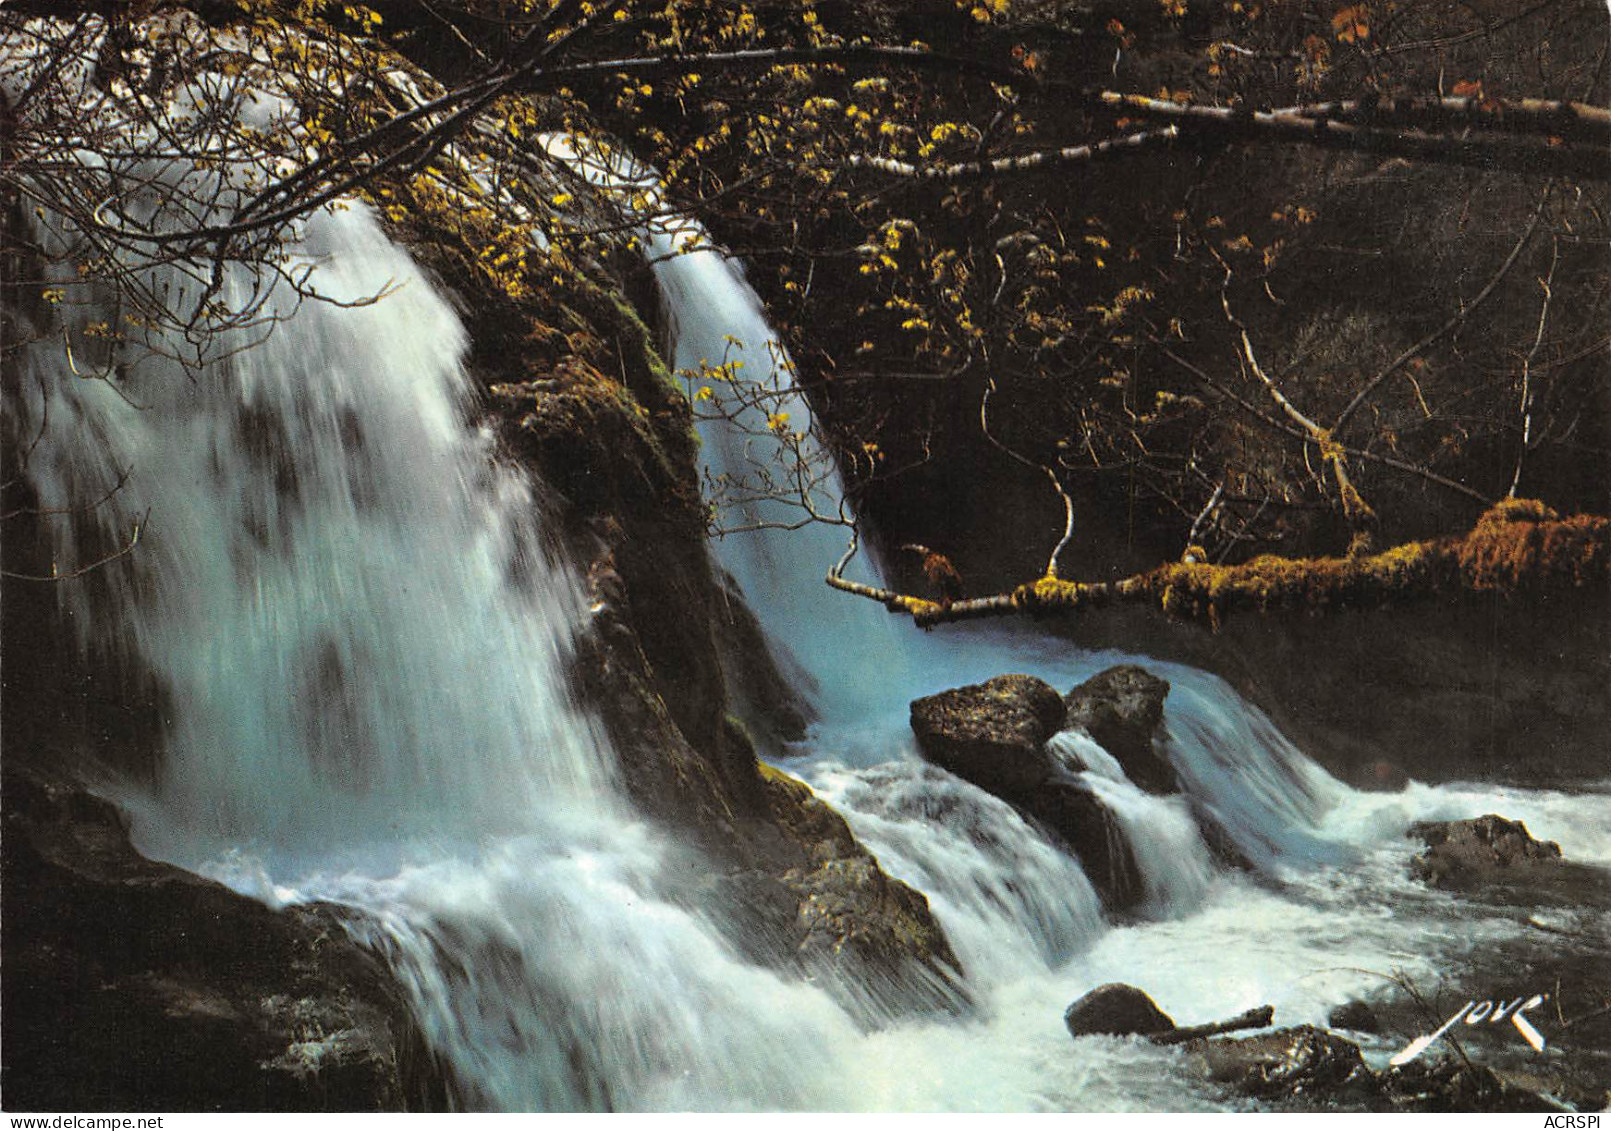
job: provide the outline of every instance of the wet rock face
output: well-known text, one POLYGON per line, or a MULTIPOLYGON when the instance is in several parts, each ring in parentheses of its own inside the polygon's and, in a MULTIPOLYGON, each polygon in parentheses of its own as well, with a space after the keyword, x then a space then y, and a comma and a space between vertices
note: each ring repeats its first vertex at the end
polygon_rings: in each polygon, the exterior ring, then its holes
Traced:
MULTIPOLYGON (((1187 1065, 1231 1094, 1254 1098, 1278 1110, 1416 1112, 1447 1111, 1522 1112, 1562 1110, 1558 1104, 1488 1068, 1451 1059, 1425 1059, 1377 1072, 1368 1067, 1357 1044, 1331 1031, 1310 1025, 1273 1029, 1244 1037, 1219 1036, 1222 1031, 1269 1026, 1274 1011, 1268 1006, 1213 1025, 1177 1027, 1146 992, 1131 984, 1109 983, 1092 990, 1067 1007, 1063 1020, 1074 1039, 1093 1035, 1140 1036, 1160 1044, 1181 1044, 1187 1065)), ((1369 1006, 1356 1001, 1333 1011, 1331 1025, 1376 1032, 1376 1020, 1369 1006)), ((1604 1096, 1590 1098, 1596 1107, 1604 1096)))
POLYGON ((1340 1110, 1397 1112, 1531 1112, 1561 1110, 1535 1092, 1510 1083, 1489 1068, 1450 1061, 1427 1063, 1420 1061, 1375 1073, 1364 1063, 1359 1048, 1345 1037, 1305 1024, 1245 1038, 1219 1038, 1190 1045, 1190 1054, 1209 1078, 1238 1092, 1284 1108, 1312 1111, 1340 1110))
POLYGON ((713 880, 721 895, 718 906, 745 908, 733 934, 754 960, 814 977, 832 971, 853 973, 854 979, 824 977, 821 984, 832 991, 850 995, 844 1002, 855 1009, 870 1005, 873 1015, 887 1017, 914 1007, 949 1009, 961 1002, 964 994, 955 976, 963 971, 924 894, 884 873, 875 857, 854 836, 845 820, 802 782, 763 763, 758 813, 740 820, 740 830, 753 852, 749 865, 713 880))
POLYGON ((1066 713, 1062 698, 1050 685, 1030 675, 1002 675, 984 683, 957 688, 916 700, 911 705, 911 724, 923 755, 930 761, 988 791, 1004 797, 1025 795, 1043 784, 1054 772, 1054 763, 1044 750, 1044 742, 1061 728, 1066 713))
POLYGON ((1357 1045, 1314 1026, 1305 1025, 1244 1038, 1224 1038, 1207 1041, 1197 1050, 1210 1079, 1232 1085, 1238 1090, 1259 1098, 1308 1098, 1325 1105, 1353 1092, 1375 1093, 1374 1077, 1364 1063, 1357 1045))
POLYGON ((912 702, 911 723, 924 758, 1008 802, 1059 838, 1080 861, 1109 908, 1120 909, 1132 906, 1141 896, 1140 876, 1134 856, 1115 819, 1088 788, 1061 769, 1044 745, 1063 726, 1066 711, 1063 699, 1051 686, 1032 676, 1015 674, 996 677, 982 684, 960 687, 912 702))
POLYGON ((1092 1035, 1150 1035, 1174 1030, 1175 1024, 1145 992, 1136 987, 1121 983, 1109 983, 1092 990, 1071 1004, 1064 1013, 1065 1024, 1072 1037, 1092 1035))
POLYGON ((1360 768, 1354 777, 1354 784, 1357 789, 1372 792, 1402 792, 1408 785, 1410 780, 1408 775, 1398 764, 1385 760, 1378 760, 1369 763, 1360 768))
POLYGON ((1429 847, 1411 863, 1416 876, 1434 887, 1462 887, 1492 882, 1509 884, 1524 883, 1536 878, 1552 878, 1564 867, 1559 846, 1553 842, 1541 842, 1532 837, 1523 824, 1492 813, 1478 818, 1444 822, 1422 822, 1411 827, 1408 835, 1422 839, 1429 847))
POLYGON ((1106 670, 1071 690, 1065 700, 1066 712, 1064 727, 1082 729, 1120 763, 1129 779, 1140 788, 1156 794, 1176 793, 1180 787, 1172 765, 1154 743, 1163 719, 1164 703, 1170 689, 1169 683, 1134 665, 1123 665, 1106 670))
POLYGON ((760 625, 712 565, 707 551, 687 410, 665 380, 640 372, 630 391, 564 379, 495 388, 496 419, 509 449, 561 493, 554 518, 578 560, 585 562, 589 617, 577 641, 572 675, 581 702, 596 713, 621 763, 623 783, 639 811, 686 836, 704 854, 709 883, 687 893, 752 960, 809 976, 832 970, 824 985, 853 984, 887 1014, 948 997, 955 959, 923 896, 885 874, 840 818, 803 785, 760 765, 754 738, 772 745, 802 735, 808 719, 802 698, 774 657, 760 625), (737 721, 740 712, 757 733, 737 721))
POLYGON ((1562 1108, 1535 1092, 1506 1080, 1491 1069, 1481 1065, 1471 1066, 1452 1061, 1429 1064, 1418 1061, 1377 1074, 1384 1100, 1375 1106, 1381 1110, 1413 1112, 1480 1112, 1484 1113, 1559 1112, 1562 1108))
POLYGON ((1045 784, 1021 804, 1020 808, 1060 838, 1080 860, 1088 877, 1110 909, 1120 910, 1130 908, 1140 901, 1144 893, 1141 874, 1132 849, 1117 820, 1094 793, 1078 782, 1052 781, 1045 784))
POLYGON ((348 939, 333 909, 315 905, 276 911, 181 869, 145 860, 132 849, 118 811, 79 789, 12 770, 5 777, 3 909, 3 1090, 11 1110, 262 1110, 390 1111, 445 1108, 448 1088, 392 979, 377 958, 348 939))

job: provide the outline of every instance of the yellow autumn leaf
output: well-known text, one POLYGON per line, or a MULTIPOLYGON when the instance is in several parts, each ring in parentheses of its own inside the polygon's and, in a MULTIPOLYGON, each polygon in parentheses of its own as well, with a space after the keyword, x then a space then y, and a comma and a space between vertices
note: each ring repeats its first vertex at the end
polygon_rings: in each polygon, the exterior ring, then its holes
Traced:
POLYGON ((1370 37, 1368 4, 1357 4, 1342 8, 1332 18, 1332 26, 1336 39, 1345 43, 1362 42, 1370 37))

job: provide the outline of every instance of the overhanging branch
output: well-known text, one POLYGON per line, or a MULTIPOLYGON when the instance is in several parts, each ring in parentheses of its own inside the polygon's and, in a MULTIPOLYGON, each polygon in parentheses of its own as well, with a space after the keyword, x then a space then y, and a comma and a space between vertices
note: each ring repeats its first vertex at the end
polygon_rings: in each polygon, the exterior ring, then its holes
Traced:
POLYGON ((1441 104, 1404 100, 1396 104, 1395 121, 1378 126, 1359 109, 1360 123, 1327 116, 1321 107, 1297 106, 1268 110, 1183 103, 1134 94, 1104 91, 1097 97, 1111 108, 1190 124, 1193 135, 1231 140, 1276 140, 1494 170, 1561 175, 1600 180, 1611 179, 1611 111, 1576 103, 1547 103, 1523 99, 1510 119, 1497 110, 1453 122, 1441 104), (1542 106, 1555 106, 1577 124, 1568 136, 1546 129, 1542 106))
POLYGON ((1284 558, 1266 554, 1234 567, 1181 561, 1113 582, 1081 582, 1044 577, 1007 592, 945 604, 843 579, 836 570, 826 577, 827 585, 849 594, 880 602, 892 612, 908 614, 919 627, 998 616, 1068 614, 1120 604, 1150 604, 1177 618, 1204 621, 1215 628, 1233 611, 1293 609, 1337 611, 1403 603, 1437 597, 1491 593, 1513 595, 1611 586, 1611 516, 1583 515, 1562 518, 1535 500, 1506 499, 1488 510, 1464 538, 1405 543, 1377 554, 1342 558, 1284 558))
POLYGON ((896 176, 923 180, 954 181, 1036 171, 1054 166, 1088 161, 1104 157, 1132 154, 1156 145, 1174 142, 1180 135, 1179 129, 1172 125, 1159 130, 1142 132, 1101 142, 984 161, 962 162, 949 165, 924 167, 886 158, 853 154, 848 163, 852 168, 866 168, 896 176))

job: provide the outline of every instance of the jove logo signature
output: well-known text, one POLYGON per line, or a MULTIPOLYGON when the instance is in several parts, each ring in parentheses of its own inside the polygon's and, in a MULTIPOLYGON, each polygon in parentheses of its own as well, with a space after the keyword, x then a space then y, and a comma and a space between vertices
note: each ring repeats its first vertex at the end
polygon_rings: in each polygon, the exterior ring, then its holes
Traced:
POLYGON ((1543 1052, 1546 1040, 1525 1016, 1527 1012, 1548 1000, 1549 994, 1535 994, 1526 998, 1518 997, 1511 1001, 1497 1000, 1469 1001, 1434 1032, 1416 1038, 1390 1060, 1390 1065, 1399 1066, 1414 1060, 1458 1022, 1463 1020, 1468 1027, 1485 1023, 1502 1024, 1507 1018, 1535 1051, 1543 1052))

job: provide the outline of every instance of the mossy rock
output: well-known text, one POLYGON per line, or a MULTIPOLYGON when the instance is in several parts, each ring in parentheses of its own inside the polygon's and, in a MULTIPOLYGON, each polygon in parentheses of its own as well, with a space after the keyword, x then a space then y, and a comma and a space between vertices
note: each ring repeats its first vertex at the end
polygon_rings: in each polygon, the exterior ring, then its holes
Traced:
POLYGON ((896 998, 885 1005, 909 1004, 911 994, 933 997, 936 986, 950 985, 961 967, 923 894, 883 872, 874 856, 856 839, 845 820, 800 780, 763 762, 758 765, 771 819, 783 833, 794 862, 779 878, 797 899, 797 960, 807 969, 853 965, 863 986, 882 986, 896 998))

